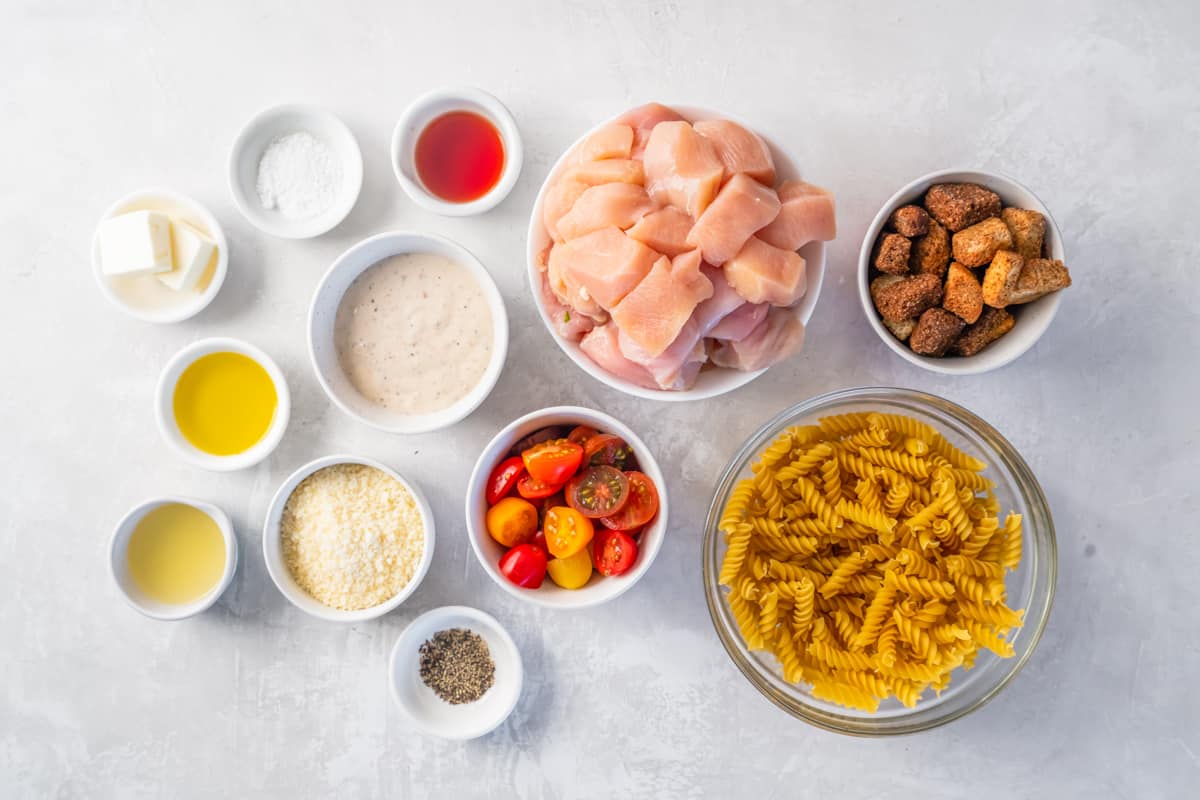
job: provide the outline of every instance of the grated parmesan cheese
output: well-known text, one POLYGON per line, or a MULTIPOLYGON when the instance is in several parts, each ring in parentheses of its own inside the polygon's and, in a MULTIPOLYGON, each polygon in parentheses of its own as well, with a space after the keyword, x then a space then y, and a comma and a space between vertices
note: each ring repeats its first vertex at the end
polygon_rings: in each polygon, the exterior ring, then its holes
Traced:
POLYGON ((382 604, 403 590, 411 580, 423 556, 425 544, 424 523, 414 497, 402 483, 378 469, 360 464, 340 464, 320 469, 302 481, 287 499, 281 518, 281 542, 285 564, 300 587, 322 604, 341 610, 359 610, 382 604))

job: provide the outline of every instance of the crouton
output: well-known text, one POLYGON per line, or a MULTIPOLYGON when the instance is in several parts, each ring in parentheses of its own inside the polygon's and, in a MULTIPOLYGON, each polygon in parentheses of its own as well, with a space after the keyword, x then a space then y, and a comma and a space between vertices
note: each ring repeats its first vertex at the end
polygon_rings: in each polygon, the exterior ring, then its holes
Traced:
POLYGON ((882 323, 899 341, 906 341, 911 334, 917 323, 917 319, 909 319, 896 322, 882 319, 882 323))
POLYGON ((941 302, 943 290, 942 281, 935 275, 917 275, 904 277, 880 287, 876 293, 874 299, 876 308, 886 321, 899 322, 917 317, 927 309, 937 305, 941 302))
POLYGON ((878 306, 879 300, 879 292, 884 288, 903 280, 902 276, 885 274, 879 276, 872 280, 869 286, 870 294, 874 303, 878 306))
POLYGON ((982 286, 973 272, 955 261, 950 265, 944 288, 943 308, 957 315, 967 323, 975 323, 983 311, 983 301, 982 286))
POLYGON ((1019 254, 1009 250, 1002 250, 996 254, 986 272, 982 286, 983 300, 987 305, 997 308, 1003 308, 1009 304, 1011 296, 1016 290, 1024 261, 1019 254))
POLYGON ((955 233, 952 238, 952 250, 954 259, 965 266, 972 268, 986 265, 991 262, 996 253, 1002 250, 1012 250, 1014 245, 1012 235, 1005 223, 999 218, 989 218, 966 229, 955 233))
POLYGON ((933 218, 952 232, 958 232, 987 218, 1000 216, 1001 210, 1001 201, 996 193, 976 184, 964 183, 960 184, 940 184, 932 186, 926 194, 924 205, 933 218))
POLYGON ((1015 245, 1014 248, 1026 261, 1041 258, 1046 227, 1045 217, 1037 211, 1009 207, 1004 209, 1001 213, 1001 218, 1010 231, 1015 245))
POLYGON ((1020 272, 1015 289, 1008 295, 1008 304, 1020 304, 1030 302, 1050 293, 1071 286, 1071 276, 1062 261, 1036 258, 1025 262, 1020 272))
POLYGON ((890 230, 909 238, 928 234, 930 218, 928 213, 921 207, 914 205, 906 205, 894 210, 888 220, 887 226, 890 230))
POLYGON ((942 308, 934 307, 923 312, 910 336, 909 343, 913 351, 922 355, 942 357, 963 331, 966 324, 961 318, 942 308))
POLYGON ((977 322, 969 326, 952 345, 950 352, 956 355, 967 357, 975 355, 987 346, 1007 333, 1014 327, 1015 320, 1012 314, 1005 310, 990 307, 985 309, 977 322))
POLYGON ((891 274, 902 274, 908 272, 908 264, 911 245, 911 241, 902 235, 891 233, 884 233, 878 241, 873 264, 878 271, 891 274))
POLYGON ((910 268, 913 272, 932 274, 940 277, 945 275, 951 256, 951 249, 949 232, 931 218, 927 235, 913 239, 910 260, 910 268))

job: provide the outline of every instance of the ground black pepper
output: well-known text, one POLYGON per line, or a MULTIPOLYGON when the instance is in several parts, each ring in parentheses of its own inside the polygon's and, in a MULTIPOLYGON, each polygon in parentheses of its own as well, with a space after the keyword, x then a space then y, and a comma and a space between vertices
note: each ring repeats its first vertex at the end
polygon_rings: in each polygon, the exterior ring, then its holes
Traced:
POLYGON ((465 628, 455 628, 438 632, 419 647, 420 660, 419 673, 424 683, 443 700, 452 704, 470 703, 480 699, 494 684, 495 665, 485 641, 477 634, 465 628))

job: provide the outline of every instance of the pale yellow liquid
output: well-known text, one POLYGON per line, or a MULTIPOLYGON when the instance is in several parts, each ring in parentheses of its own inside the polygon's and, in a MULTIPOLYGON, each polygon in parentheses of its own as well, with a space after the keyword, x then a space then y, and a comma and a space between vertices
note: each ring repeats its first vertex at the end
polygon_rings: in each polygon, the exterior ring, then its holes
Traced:
POLYGON ((133 581, 142 592, 154 600, 168 604, 185 604, 199 599, 218 583, 223 573, 226 561, 224 540, 217 524, 209 515, 192 506, 178 503, 169 503, 151 510, 139 521, 130 538, 127 550, 127 565, 133 581))

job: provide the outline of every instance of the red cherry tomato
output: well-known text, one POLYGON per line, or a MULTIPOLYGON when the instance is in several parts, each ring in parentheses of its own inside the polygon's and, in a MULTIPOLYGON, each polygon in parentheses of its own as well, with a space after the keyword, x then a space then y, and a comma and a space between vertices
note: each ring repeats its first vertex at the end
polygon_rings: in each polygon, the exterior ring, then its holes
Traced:
POLYGON ((567 437, 569 441, 583 445, 588 440, 598 434, 597 430, 589 426, 580 425, 571 430, 567 437))
POLYGON ((626 531, 634 530, 649 523, 657 513, 659 506, 659 500, 657 490, 653 482, 641 472, 627 472, 626 476, 629 482, 629 499, 619 512, 599 520, 605 527, 615 530, 626 531))
POLYGON ((543 483, 553 485, 562 485, 578 470, 583 458, 584 451, 581 445, 563 439, 538 444, 522 453, 522 458, 529 475, 543 483))
POLYGON ((489 506, 494 505, 501 499, 509 495, 525 471, 524 463, 520 457, 511 457, 501 462, 492 472, 488 480, 486 491, 486 501, 489 506))
POLYGON ((638 553, 637 545, 631 536, 624 531, 608 530, 598 534, 594 540, 592 550, 594 567, 604 576, 615 576, 627 572, 635 563, 638 553))
POLYGON ((567 482, 565 495, 568 505, 589 518, 599 518, 614 515, 622 509, 629 497, 629 481, 623 472, 611 466, 594 466, 586 469, 567 482))
POLYGON ((587 440, 584 446, 584 463, 588 466, 612 466, 623 471, 636 467, 636 460, 631 449, 620 437, 609 434, 599 434, 587 440))
POLYGON ((547 562, 550 558, 549 550, 544 532, 539 529, 529 544, 541 550, 545 555, 547 562))
POLYGON ((545 552, 532 544, 526 543, 511 548, 502 556, 499 562, 499 568, 502 574, 511 582, 519 587, 535 589, 540 587, 546 574, 547 560, 545 552))
POLYGON ((547 484, 537 480, 531 475, 526 472, 517 483, 517 490, 521 497, 528 499, 540 499, 552 496, 559 492, 563 489, 563 484, 547 484))

